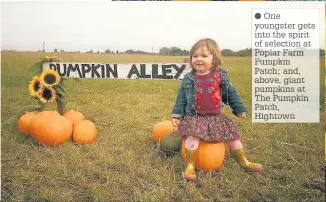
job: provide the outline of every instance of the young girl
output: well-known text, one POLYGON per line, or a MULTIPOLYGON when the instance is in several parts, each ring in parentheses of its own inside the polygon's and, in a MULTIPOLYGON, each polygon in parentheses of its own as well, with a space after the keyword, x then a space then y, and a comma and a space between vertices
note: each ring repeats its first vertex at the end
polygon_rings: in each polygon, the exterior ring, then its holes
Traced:
POLYGON ((240 118, 246 118, 246 109, 235 89, 230 82, 225 70, 221 69, 221 53, 217 44, 213 39, 202 39, 194 44, 190 51, 190 64, 192 71, 186 74, 183 79, 177 96, 176 103, 172 112, 172 125, 179 128, 179 135, 187 137, 185 146, 186 150, 187 163, 184 178, 190 180, 196 180, 195 166, 194 164, 196 151, 198 147, 200 139, 208 141, 228 142, 228 147, 232 155, 240 165, 240 166, 248 171, 259 172, 262 170, 262 165, 257 163, 252 163, 247 160, 244 153, 240 139, 240 135, 235 123, 225 115, 221 113, 221 109, 225 103, 229 105, 232 109, 233 114, 240 118))

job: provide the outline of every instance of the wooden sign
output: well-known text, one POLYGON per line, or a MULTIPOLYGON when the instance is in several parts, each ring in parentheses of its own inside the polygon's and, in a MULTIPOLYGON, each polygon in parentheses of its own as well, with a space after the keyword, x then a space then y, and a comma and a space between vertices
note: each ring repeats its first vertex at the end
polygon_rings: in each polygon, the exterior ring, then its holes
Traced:
POLYGON ((183 78, 185 74, 191 71, 191 68, 188 63, 139 63, 117 64, 86 63, 55 62, 45 62, 42 67, 45 69, 52 69, 58 72, 60 76, 70 78, 99 78, 122 79, 153 79, 174 80, 178 80, 183 78))

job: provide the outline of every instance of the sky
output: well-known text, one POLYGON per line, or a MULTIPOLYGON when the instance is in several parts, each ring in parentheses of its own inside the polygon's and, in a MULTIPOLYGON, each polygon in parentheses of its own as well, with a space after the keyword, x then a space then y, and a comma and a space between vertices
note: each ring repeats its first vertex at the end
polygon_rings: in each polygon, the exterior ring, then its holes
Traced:
MULTIPOLYGON (((129 49, 158 52, 160 48, 174 46, 188 50, 199 39, 209 37, 217 41, 221 49, 229 48, 236 51, 242 49, 251 48, 251 20, 253 16, 251 12, 251 8, 321 8, 320 19, 320 27, 324 28, 325 4, 321 2, 215 2, 151 2, 122 2, 100 1, 95 2, 79 1, 71 1, 67 2, 61 1, 33 1, 29 2, 21 1, 12 2, 1 2, 1 50, 37 51, 43 49, 43 41, 46 51, 60 50, 85 52, 90 50, 103 52, 107 49, 125 51, 129 49)), ((321 47, 324 47, 325 37, 321 37, 320 42, 321 47)))

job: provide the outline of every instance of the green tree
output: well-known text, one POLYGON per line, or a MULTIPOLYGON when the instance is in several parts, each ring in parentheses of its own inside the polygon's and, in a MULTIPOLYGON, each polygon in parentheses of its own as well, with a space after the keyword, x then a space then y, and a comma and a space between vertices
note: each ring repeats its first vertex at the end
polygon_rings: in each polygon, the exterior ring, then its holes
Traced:
POLYGON ((178 56, 182 55, 182 50, 180 48, 176 47, 172 47, 170 50, 170 55, 174 56, 178 56))
POLYGON ((159 50, 159 54, 164 55, 169 55, 170 51, 170 49, 166 47, 164 47, 159 50))
POLYGON ((247 49, 244 49, 237 51, 235 55, 238 56, 251 56, 252 54, 252 49, 250 48, 251 49, 245 48, 247 49))
POLYGON ((234 56, 235 55, 234 51, 233 51, 230 49, 223 49, 221 52, 222 56, 234 56))

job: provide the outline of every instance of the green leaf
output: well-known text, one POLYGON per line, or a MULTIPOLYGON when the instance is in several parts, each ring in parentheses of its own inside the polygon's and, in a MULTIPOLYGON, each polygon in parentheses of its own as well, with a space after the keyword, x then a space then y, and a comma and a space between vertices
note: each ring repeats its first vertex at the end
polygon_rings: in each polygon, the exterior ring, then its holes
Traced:
POLYGON ((68 93, 66 89, 63 84, 64 83, 60 83, 58 86, 59 88, 67 94, 68 94, 68 93))
POLYGON ((34 98, 38 100, 37 101, 38 105, 43 106, 44 106, 44 103, 41 102, 40 99, 34 98))
POLYGON ((67 91, 62 87, 58 86, 55 88, 55 90, 58 96, 63 96, 61 97, 66 96, 68 95, 67 91))
POLYGON ((60 96, 57 96, 56 99, 57 102, 63 102, 61 103, 65 102, 65 98, 60 96))
POLYGON ((63 97, 63 98, 68 96, 68 93, 66 89, 63 84, 64 83, 60 83, 59 85, 55 87, 55 92, 56 90, 57 97, 63 97))

